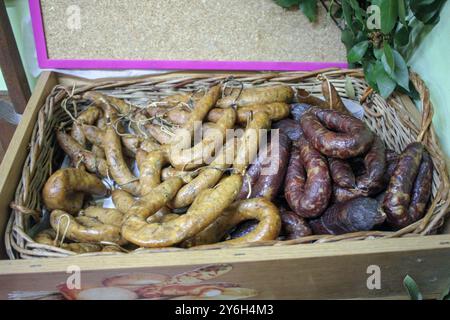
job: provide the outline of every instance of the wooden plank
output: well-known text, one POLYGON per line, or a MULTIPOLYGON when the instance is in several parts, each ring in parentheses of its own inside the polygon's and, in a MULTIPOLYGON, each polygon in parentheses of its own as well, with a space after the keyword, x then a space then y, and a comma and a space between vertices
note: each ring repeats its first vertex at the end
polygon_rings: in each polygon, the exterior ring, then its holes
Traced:
POLYGON ((5 1, 0 1, 0 66, 8 89, 9 95, 16 111, 21 114, 24 111, 31 94, 28 82, 22 63, 21 59, 7 13, 6 8, 5 1))
MULTIPOLYGON (((4 234, 6 223, 10 213, 9 204, 13 200, 17 186, 22 174, 22 170, 24 162, 27 156, 28 148, 35 122, 36 122, 40 107, 44 104, 45 100, 50 93, 52 89, 57 83, 57 79, 54 73, 44 72, 41 76, 35 88, 35 92, 29 101, 21 120, 13 137, 10 145, 0 166, 0 200, 0 228, 1 234, 4 234)), ((4 244, 2 240, 0 248, 0 254, 4 257, 4 244)))
POLYGON ((4 298, 13 291, 55 291, 58 284, 64 283, 70 274, 65 273, 71 265, 81 269, 81 283, 84 288, 102 286, 103 279, 121 274, 139 273, 162 274, 173 276, 182 272, 188 272, 202 266, 219 265, 229 265, 230 271, 210 281, 232 283, 240 287, 258 291, 256 298, 300 299, 339 299, 384 298, 407 298, 402 285, 403 278, 409 273, 418 283, 427 298, 437 298, 450 282, 450 236, 431 236, 418 238, 360 241, 340 243, 234 249, 226 249, 215 251, 196 251, 169 253, 142 254, 123 256, 96 257, 58 259, 46 259, 27 261, 0 261, 0 298, 4 298), (367 285, 368 279, 372 273, 368 273, 369 266, 380 267, 380 289, 370 290, 367 285))

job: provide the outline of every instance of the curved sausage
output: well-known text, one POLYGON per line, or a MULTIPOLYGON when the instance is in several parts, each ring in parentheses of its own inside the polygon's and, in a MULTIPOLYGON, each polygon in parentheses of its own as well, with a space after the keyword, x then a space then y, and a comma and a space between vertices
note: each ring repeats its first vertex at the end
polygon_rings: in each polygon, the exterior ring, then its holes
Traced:
POLYGON ((300 121, 302 129, 306 138, 311 142, 312 146, 326 156, 342 159, 346 159, 359 156, 369 150, 375 137, 368 127, 360 120, 352 116, 346 115, 336 111, 312 108, 303 115, 300 121))
POLYGON ((433 170, 433 163, 431 158, 428 152, 424 149, 422 160, 412 191, 411 196, 411 200, 410 205, 408 210, 408 214, 410 218, 410 222, 413 223, 419 220, 424 216, 426 207, 430 199, 431 195, 432 188, 433 170))
POLYGON ((148 223, 144 220, 148 217, 148 214, 142 215, 141 213, 128 215, 122 227, 122 233, 125 239, 137 245, 144 247, 167 247, 181 242, 194 236, 215 221, 222 213, 235 199, 242 185, 242 177, 239 175, 233 175, 223 179, 214 189, 206 189, 199 195, 186 213, 173 220, 162 223, 148 223))
POLYGON ((342 188, 346 188, 348 189, 356 187, 356 178, 352 170, 351 165, 347 161, 340 159, 332 158, 328 158, 329 164, 330 172, 332 179, 336 185, 342 188))
POLYGON ((291 208, 295 213, 302 217, 309 218, 317 217, 327 208, 331 194, 331 179, 329 173, 328 164, 325 158, 317 151, 313 148, 307 140, 302 137, 298 142, 294 145, 286 177, 285 192, 285 197, 291 208))
POLYGON ((284 119, 282 120, 274 123, 273 122, 272 129, 279 129, 281 133, 287 135, 291 141, 295 141, 299 140, 303 133, 302 132, 299 122, 291 119, 284 119))
POLYGON ((411 223, 411 219, 408 213, 408 209, 411 201, 411 194, 419 169, 424 151, 424 146, 420 143, 416 142, 407 146, 406 148, 400 156, 399 160, 394 173, 390 180, 387 192, 381 209, 386 213, 388 223, 395 228, 401 228, 405 227, 411 223))
MULTIPOLYGON (((278 121, 288 117, 290 113, 290 108, 288 104, 284 103, 277 102, 275 103, 267 104, 253 105, 242 107, 237 109, 237 123, 242 125, 246 125, 250 117, 254 114, 258 112, 266 112, 272 121, 278 121)), ((224 109, 220 108, 215 108, 210 111, 208 115, 207 120, 213 122, 217 122, 220 118, 224 111, 224 109)))
POLYGON ((42 195, 44 203, 49 210, 53 210, 57 209, 65 211, 71 214, 75 214, 82 208, 85 195, 107 196, 108 192, 107 188, 103 185, 102 181, 95 176, 81 169, 69 168, 65 169, 60 169, 50 176, 43 188, 42 195))
POLYGON ((297 101, 302 104, 306 104, 310 106, 313 106, 318 107, 324 109, 329 109, 330 107, 327 101, 324 100, 312 95, 311 93, 303 89, 297 89, 297 93, 296 98, 297 96, 297 101))
POLYGON ((249 88, 241 90, 242 89, 233 89, 231 94, 221 99, 217 103, 217 107, 222 108, 226 108, 234 106, 243 107, 251 105, 262 104, 267 104, 276 102, 280 102, 289 103, 293 100, 294 96, 294 91, 290 86, 282 85, 277 86, 249 88))
POLYGON ((65 233, 66 237, 71 240, 81 242, 89 243, 112 242, 121 245, 127 242, 121 237, 120 230, 120 226, 112 225, 104 223, 94 218, 81 216, 76 218, 61 210, 54 210, 50 216, 50 224, 54 230, 65 233))
POLYGON ((124 158, 124 155, 122 151, 122 144, 119 136, 116 132, 112 125, 107 127, 105 134, 103 138, 103 145, 106 156, 106 158, 110 171, 112 178, 120 185, 122 189, 136 196, 139 195, 139 183, 136 178, 130 170, 124 158))
POLYGON ((272 140, 268 147, 267 155, 260 161, 261 165, 260 175, 252 189, 252 198, 265 198, 272 202, 277 195, 283 183, 287 168, 287 165, 289 161, 289 157, 290 141, 286 135, 280 133, 277 139, 272 140))
POLYGON ((301 217, 290 211, 280 210, 280 215, 282 223, 282 227, 280 235, 283 240, 291 240, 300 238, 312 235, 312 231, 307 220, 301 217))
POLYGON ((87 124, 90 125, 94 124, 101 115, 102 114, 101 109, 96 106, 90 106, 78 116, 77 121, 73 123, 72 128, 71 135, 83 148, 86 144, 86 139, 83 132, 82 127, 83 124, 87 124))
POLYGON ((281 227, 281 222, 278 209, 269 201, 263 198, 254 198, 237 202, 231 206, 216 220, 201 232, 194 237, 182 243, 182 247, 189 247, 205 245, 219 242, 233 227, 246 220, 258 220, 258 225, 249 233, 241 237, 223 242, 230 245, 269 240, 273 240, 278 237, 281 227))
POLYGON ((374 226, 384 223, 386 216, 378 210, 378 201, 374 199, 365 197, 360 197, 343 203, 336 204, 327 209, 321 217, 310 221, 310 225, 314 233, 319 235, 324 234, 328 234, 337 235, 361 231, 367 231, 372 230, 374 226))
POLYGON ((356 182, 357 184, 357 188, 362 191, 362 194, 366 196, 371 196, 376 194, 382 191, 386 186, 384 178, 386 170, 386 154, 385 147, 383 141, 379 137, 375 137, 373 144, 369 151, 364 158, 364 162, 366 170, 366 173, 358 177, 356 182))
POLYGON ((103 177, 107 177, 109 169, 106 161, 104 158, 100 158, 96 155, 91 152, 86 150, 77 142, 69 135, 61 131, 57 131, 57 139, 58 143, 61 148, 71 159, 72 163, 77 164, 80 162, 84 164, 87 170, 92 173, 97 173, 103 177))

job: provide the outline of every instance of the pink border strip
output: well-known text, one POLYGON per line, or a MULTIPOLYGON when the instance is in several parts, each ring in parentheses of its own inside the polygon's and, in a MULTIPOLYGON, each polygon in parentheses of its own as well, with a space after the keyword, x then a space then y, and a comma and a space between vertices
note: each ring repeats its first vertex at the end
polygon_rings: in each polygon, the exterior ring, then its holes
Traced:
POLYGON ((40 3, 40 0, 29 0, 29 4, 34 36, 36 45, 37 57, 40 68, 47 69, 154 69, 199 70, 228 70, 275 71, 309 71, 333 67, 342 68, 348 68, 347 62, 278 62, 220 61, 172 60, 57 60, 49 59, 47 52, 45 34, 40 3))

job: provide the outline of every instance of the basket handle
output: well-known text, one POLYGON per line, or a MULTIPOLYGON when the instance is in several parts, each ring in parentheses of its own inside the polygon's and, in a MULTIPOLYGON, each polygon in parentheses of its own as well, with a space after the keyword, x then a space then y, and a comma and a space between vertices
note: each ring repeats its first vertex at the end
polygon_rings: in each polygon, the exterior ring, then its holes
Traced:
POLYGON ((412 71, 410 73, 410 78, 412 82, 419 94, 421 99, 422 107, 422 120, 420 130, 417 139, 418 143, 423 141, 431 126, 433 118, 434 112, 432 104, 430 100, 430 96, 429 91, 424 82, 418 74, 412 71))

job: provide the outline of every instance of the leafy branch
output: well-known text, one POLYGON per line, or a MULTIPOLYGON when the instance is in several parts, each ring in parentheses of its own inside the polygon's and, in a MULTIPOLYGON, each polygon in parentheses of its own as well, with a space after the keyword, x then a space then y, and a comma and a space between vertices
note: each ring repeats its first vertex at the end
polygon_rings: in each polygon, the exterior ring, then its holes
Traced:
POLYGON ((370 86, 386 98, 396 89, 414 95, 413 88, 410 84, 407 62, 422 38, 426 35, 439 20, 441 10, 446 0, 334 0, 330 1, 316 0, 273 0, 284 8, 299 8, 308 18, 312 22, 316 21, 319 3, 327 10, 328 14, 342 31, 341 39, 347 50, 347 59, 352 67, 362 67, 364 71, 366 80, 370 86))

